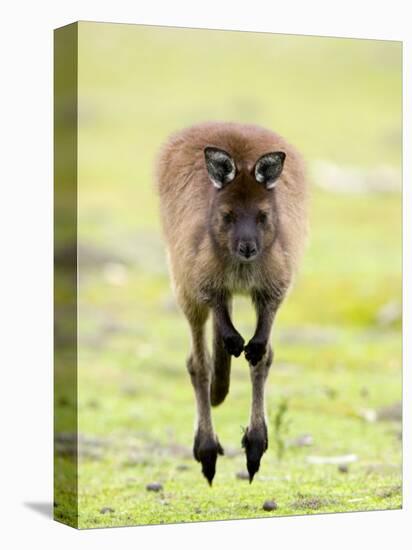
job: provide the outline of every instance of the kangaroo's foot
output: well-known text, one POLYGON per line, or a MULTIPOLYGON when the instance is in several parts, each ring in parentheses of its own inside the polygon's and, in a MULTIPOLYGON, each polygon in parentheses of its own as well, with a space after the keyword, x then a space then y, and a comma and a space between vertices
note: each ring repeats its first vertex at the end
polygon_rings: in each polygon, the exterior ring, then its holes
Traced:
POLYGON ((252 482, 255 474, 259 469, 262 456, 268 447, 268 441, 267 428, 265 422, 258 428, 246 428, 245 432, 242 439, 242 446, 245 450, 247 461, 247 468, 249 475, 249 481, 252 482))
POLYGON ((193 453, 196 460, 202 464, 202 472, 211 487, 216 470, 217 456, 225 453, 216 436, 205 435, 198 431, 195 436, 194 441, 193 453))

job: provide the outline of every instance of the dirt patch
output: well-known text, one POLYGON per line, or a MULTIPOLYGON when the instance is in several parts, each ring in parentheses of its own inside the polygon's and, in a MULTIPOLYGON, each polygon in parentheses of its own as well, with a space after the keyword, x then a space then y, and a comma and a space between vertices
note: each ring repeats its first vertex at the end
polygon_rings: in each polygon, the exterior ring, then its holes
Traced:
POLYGON ((400 485, 396 485, 391 487, 381 489, 377 491, 377 495, 381 498, 390 498, 401 494, 402 492, 402 486, 400 485))
POLYGON ((298 497, 292 504, 293 509, 316 510, 335 504, 336 504, 336 500, 328 498, 320 497, 316 496, 298 495, 298 497))

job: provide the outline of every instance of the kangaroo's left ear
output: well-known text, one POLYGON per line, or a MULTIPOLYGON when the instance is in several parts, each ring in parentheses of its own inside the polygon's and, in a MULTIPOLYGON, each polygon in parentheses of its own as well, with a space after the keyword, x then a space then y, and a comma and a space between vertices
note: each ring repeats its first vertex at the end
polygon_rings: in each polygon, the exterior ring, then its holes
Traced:
POLYGON ((256 181, 264 185, 268 189, 274 188, 279 177, 283 169, 286 154, 280 150, 275 152, 271 152, 264 155, 259 158, 253 170, 256 181))
POLYGON ((230 154, 223 150, 215 147, 206 147, 204 151, 206 166, 210 180, 217 189, 221 189, 233 180, 236 174, 236 168, 235 163, 230 154))

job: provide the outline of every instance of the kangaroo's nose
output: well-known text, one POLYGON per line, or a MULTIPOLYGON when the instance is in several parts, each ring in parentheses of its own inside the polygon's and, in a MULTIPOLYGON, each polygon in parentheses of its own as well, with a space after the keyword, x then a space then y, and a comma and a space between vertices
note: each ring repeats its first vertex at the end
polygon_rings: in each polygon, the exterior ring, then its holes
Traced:
POLYGON ((241 241, 238 246, 238 254, 242 257, 248 260, 253 258, 257 253, 257 248, 255 243, 250 241, 241 241))

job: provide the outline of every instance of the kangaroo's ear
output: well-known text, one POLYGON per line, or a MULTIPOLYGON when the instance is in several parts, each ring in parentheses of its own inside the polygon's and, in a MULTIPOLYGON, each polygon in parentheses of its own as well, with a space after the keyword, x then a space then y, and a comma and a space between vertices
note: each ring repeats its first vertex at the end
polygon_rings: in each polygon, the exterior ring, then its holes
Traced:
POLYGON ((264 155, 259 158, 254 168, 254 176, 257 182, 263 184, 268 189, 275 187, 277 181, 283 169, 286 154, 280 150, 275 152, 271 152, 264 155))
POLYGON ((213 147, 206 147, 204 150, 206 165, 209 177, 214 186, 218 189, 221 189, 235 178, 236 172, 235 164, 231 156, 224 150, 213 147))

